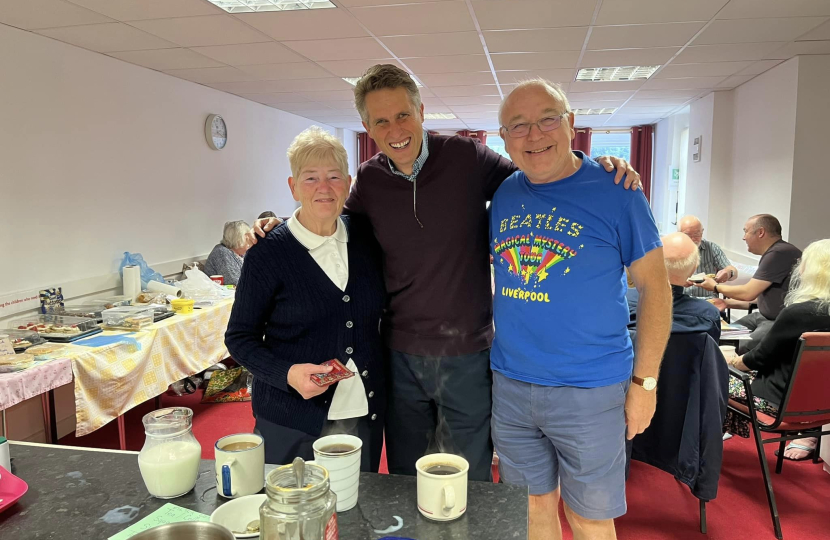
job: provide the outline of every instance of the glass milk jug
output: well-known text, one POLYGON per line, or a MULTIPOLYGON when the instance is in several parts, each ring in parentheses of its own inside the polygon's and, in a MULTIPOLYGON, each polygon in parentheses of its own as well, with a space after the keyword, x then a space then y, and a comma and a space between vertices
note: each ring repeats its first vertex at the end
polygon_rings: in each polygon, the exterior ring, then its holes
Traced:
POLYGON ((336 494, 330 490, 329 472, 324 467, 306 461, 304 479, 306 485, 298 489, 294 471, 291 464, 279 467, 268 474, 266 480, 266 489, 267 499, 260 508, 260 540, 339 540, 336 511, 336 494))
POLYGON ((191 409, 182 407, 160 409, 147 414, 142 418, 146 436, 145 443, 138 457, 140 471, 145 484, 150 494, 158 498, 166 499, 173 498, 186 494, 195 486, 198 476, 201 457, 201 446, 192 433, 192 421, 193 413, 191 409))

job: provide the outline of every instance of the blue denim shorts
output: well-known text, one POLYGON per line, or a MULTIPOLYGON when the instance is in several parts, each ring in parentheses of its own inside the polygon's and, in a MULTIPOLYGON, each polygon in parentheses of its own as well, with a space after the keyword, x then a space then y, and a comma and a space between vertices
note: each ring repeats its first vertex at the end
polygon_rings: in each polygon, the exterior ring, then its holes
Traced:
POLYGON ((547 387, 511 379, 498 372, 493 372, 492 438, 499 457, 499 472, 505 483, 528 486, 530 495, 541 495, 561 488, 561 496, 573 511, 583 518, 595 520, 613 519, 625 514, 625 429, 624 404, 629 381, 596 388, 547 387))

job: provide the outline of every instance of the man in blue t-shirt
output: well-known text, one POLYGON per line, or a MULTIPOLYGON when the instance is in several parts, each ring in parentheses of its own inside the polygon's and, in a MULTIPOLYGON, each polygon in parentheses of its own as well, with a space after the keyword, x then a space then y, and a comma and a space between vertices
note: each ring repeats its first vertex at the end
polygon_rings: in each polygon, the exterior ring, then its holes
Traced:
POLYGON ((497 191, 491 203, 490 240, 495 270, 494 318, 496 331, 490 360, 494 372, 492 429, 503 481, 529 486, 530 538, 547 537, 560 529, 558 510, 560 492, 575 539, 615 539, 613 519, 626 512, 624 481, 625 442, 648 427, 656 405, 656 378, 671 324, 671 298, 659 235, 643 192, 620 192, 609 180, 608 174, 587 156, 571 149, 574 116, 562 91, 553 83, 537 80, 520 84, 505 100, 500 111, 501 133, 507 151, 520 170, 509 177, 497 191), (640 326, 636 356, 626 326, 629 321, 624 267, 628 267, 640 295, 637 318, 640 326))

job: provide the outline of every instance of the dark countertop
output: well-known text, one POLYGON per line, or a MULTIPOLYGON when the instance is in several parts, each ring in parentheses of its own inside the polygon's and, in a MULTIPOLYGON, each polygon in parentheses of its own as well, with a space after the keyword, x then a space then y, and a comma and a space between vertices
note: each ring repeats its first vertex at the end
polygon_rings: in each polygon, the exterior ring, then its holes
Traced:
MULTIPOLYGON (((226 500, 216 494, 213 460, 202 460, 196 488, 182 497, 169 500, 157 499, 149 495, 142 481, 137 462, 137 454, 42 445, 36 446, 11 443, 12 472, 29 483, 29 490, 17 503, 0 514, 0 539, 106 539, 150 514, 168 502, 209 515, 226 500), (121 517, 123 523, 113 523, 112 516, 121 517)), ((388 535, 424 540, 501 540, 527 538, 527 490, 522 487, 471 481, 468 486, 468 510, 462 518, 448 523, 431 522, 422 517, 416 507, 416 477, 361 473, 358 507, 338 515, 341 540, 374 540, 386 535, 374 533, 396 524, 395 515, 403 519, 404 528, 388 535)))

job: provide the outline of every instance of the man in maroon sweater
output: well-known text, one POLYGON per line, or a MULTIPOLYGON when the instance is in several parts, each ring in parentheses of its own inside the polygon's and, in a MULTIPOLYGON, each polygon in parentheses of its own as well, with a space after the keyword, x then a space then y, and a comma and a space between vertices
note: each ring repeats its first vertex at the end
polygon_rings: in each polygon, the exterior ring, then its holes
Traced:
MULTIPOLYGON (((345 211, 368 216, 383 252, 384 276, 389 297, 381 331, 389 353, 390 382, 386 431, 387 458, 390 473, 415 475, 415 461, 428 453, 447 452, 463 456, 470 462, 469 479, 483 481, 491 479, 492 442, 490 436, 491 396, 490 346, 493 337, 492 302, 489 261, 487 204, 504 179, 517 170, 513 163, 470 137, 432 135, 423 130, 424 109, 416 84, 406 72, 393 65, 377 65, 368 69, 355 88, 355 103, 368 133, 382 152, 360 165, 345 211)), ((618 168, 616 183, 627 173, 626 187, 639 185, 639 176, 622 159, 601 158, 606 169, 618 168)), ((260 236, 279 222, 258 220, 254 230, 260 236)))

